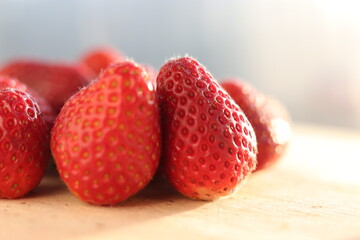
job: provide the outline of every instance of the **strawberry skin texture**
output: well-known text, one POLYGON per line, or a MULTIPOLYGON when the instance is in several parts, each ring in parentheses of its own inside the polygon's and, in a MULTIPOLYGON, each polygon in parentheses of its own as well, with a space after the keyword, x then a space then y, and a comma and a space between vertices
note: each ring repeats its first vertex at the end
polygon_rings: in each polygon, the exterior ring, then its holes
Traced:
POLYGON ((90 51, 85 55, 81 61, 84 65, 88 66, 93 72, 94 75, 97 76, 101 73, 101 71, 105 69, 112 64, 112 63, 125 61, 124 57, 121 53, 114 49, 109 47, 101 47, 103 48, 98 48, 90 51))
POLYGON ((24 60, 20 60, 9 63, 0 70, 0 74, 15 78, 24 83, 30 88, 37 92, 41 96, 47 100, 57 114, 58 113, 66 100, 81 88, 89 83, 89 78, 79 66, 75 66, 68 64, 63 64, 47 63, 38 61, 24 60))
POLYGON ((49 139, 45 128, 45 124, 37 104, 28 94, 22 91, 8 88, 0 91, 0 198, 4 198, 15 199, 23 196, 33 189, 38 185, 44 174, 49 156, 49 139))
POLYGON ((0 89, 11 88, 17 89, 28 93, 28 94, 34 98, 40 108, 40 109, 49 132, 49 134, 54 123, 56 116, 56 115, 52 108, 46 100, 34 91, 28 88, 25 84, 21 82, 16 79, 5 76, 0 76, 0 89))
POLYGON ((258 145, 258 156, 257 154, 258 165, 256 170, 264 169, 272 165, 283 156, 286 149, 291 138, 290 117, 284 106, 278 101, 263 94, 256 90, 254 87, 247 83, 238 79, 226 79, 221 85, 242 109, 252 125, 256 134, 258 145))
POLYGON ((180 193, 193 199, 206 200, 211 200, 228 195, 236 190, 243 181, 256 168, 256 139, 252 127, 241 110, 223 89, 219 85, 205 68, 195 60, 189 57, 185 57, 171 60, 162 67, 157 78, 157 88, 162 119, 164 152, 162 158, 167 178, 180 193))
POLYGON ((144 68, 134 62, 125 62, 112 65, 103 72, 95 82, 81 90, 66 102, 55 123, 51 136, 51 147, 60 176, 74 195, 85 202, 98 205, 113 205, 128 198, 144 188, 153 177, 159 163, 160 147, 160 127, 158 106, 155 91, 144 68))

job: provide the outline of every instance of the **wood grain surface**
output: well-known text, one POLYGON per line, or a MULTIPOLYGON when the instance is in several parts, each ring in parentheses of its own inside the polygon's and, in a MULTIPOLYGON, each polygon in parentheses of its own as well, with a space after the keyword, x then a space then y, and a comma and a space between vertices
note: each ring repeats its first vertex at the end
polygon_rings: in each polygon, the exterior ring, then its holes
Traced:
POLYGON ((188 199, 175 192, 170 186, 159 181, 153 182, 139 194, 120 204, 110 207, 99 207, 86 204, 73 197, 56 176, 47 176, 38 188, 25 198, 14 200, 0 200, 0 240, 63 239, 105 240, 112 239, 317 239, 333 239, 360 240, 360 132, 332 128, 297 124, 294 128, 294 138, 286 155, 275 167, 253 174, 238 192, 229 197, 211 202, 196 201, 188 199))

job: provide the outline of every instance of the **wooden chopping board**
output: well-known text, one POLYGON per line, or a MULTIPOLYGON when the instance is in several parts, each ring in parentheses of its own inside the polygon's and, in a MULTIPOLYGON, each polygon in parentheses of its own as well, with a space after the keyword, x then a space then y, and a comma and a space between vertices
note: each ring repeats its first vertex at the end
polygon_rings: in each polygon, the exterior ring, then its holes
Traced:
POLYGON ((8 240, 77 239, 95 240, 122 239, 270 239, 334 239, 355 240, 360 239, 360 132, 298 124, 294 128, 294 138, 286 155, 275 167, 253 174, 238 192, 227 198, 211 202, 195 201, 181 196, 169 186, 154 182, 139 194, 120 204, 112 207, 99 207, 86 204, 72 196, 58 178, 49 176, 44 179, 39 187, 28 196, 17 200, 0 200, 0 239, 8 240))

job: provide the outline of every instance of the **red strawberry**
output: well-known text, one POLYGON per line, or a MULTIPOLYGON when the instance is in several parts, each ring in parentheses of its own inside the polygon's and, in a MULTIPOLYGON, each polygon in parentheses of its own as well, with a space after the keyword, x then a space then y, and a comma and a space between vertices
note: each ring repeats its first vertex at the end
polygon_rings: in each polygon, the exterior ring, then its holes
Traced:
POLYGON ((48 136, 45 128, 45 124, 37 104, 27 93, 13 89, 0 90, 0 198, 17 198, 23 196, 36 187, 39 183, 43 176, 49 154, 48 136))
POLYGON ((96 76, 100 74, 102 70, 106 69, 110 64, 117 62, 125 61, 125 59, 121 53, 116 50, 112 48, 106 47, 101 47, 103 48, 98 48, 91 51, 86 54, 83 58, 81 62, 82 62, 90 68, 96 76))
POLYGON ((0 74, 0 90, 3 89, 8 88, 12 88, 20 90, 26 92, 35 99, 39 106, 47 127, 48 127, 49 133, 51 129, 55 120, 56 116, 52 108, 46 100, 38 94, 32 90, 28 88, 25 84, 13 78, 12 78, 5 76, 1 76, 0 74))
POLYGON ((52 130, 51 147, 60 175, 69 188, 77 197, 86 202, 98 205, 112 205, 124 200, 140 191, 152 178, 158 166, 160 150, 160 139, 159 116, 156 95, 152 85, 149 81, 149 76, 144 68, 133 62, 124 62, 112 65, 103 72, 96 81, 76 94, 66 102, 58 117, 52 130))
POLYGON ((252 86, 238 79, 229 79, 224 82, 223 81, 222 86, 242 109, 254 128, 256 134, 258 145, 258 153, 257 157, 258 163, 257 170, 265 168, 277 161, 283 154, 291 137, 290 120, 289 116, 284 106, 277 101, 264 95, 258 91, 252 86))
POLYGON ((157 80, 164 136, 163 135, 164 150, 163 155, 166 173, 167 177, 177 190, 186 196, 194 199, 209 200, 228 195, 235 190, 244 179, 256 168, 256 140, 252 127, 241 110, 229 96, 218 84, 204 67, 192 58, 186 57, 171 60, 161 68, 157 80))
POLYGON ((89 78, 79 67, 70 65, 44 63, 36 61, 15 61, 0 69, 0 74, 7 75, 16 78, 34 90, 40 95, 46 99, 53 108, 55 112, 59 111, 66 100, 83 86, 88 84, 89 78))
POLYGON ((94 80, 98 77, 99 74, 95 74, 93 70, 88 66, 85 64, 80 62, 80 63, 75 64, 74 66, 78 71, 80 74, 87 78, 87 81, 90 82, 94 80))

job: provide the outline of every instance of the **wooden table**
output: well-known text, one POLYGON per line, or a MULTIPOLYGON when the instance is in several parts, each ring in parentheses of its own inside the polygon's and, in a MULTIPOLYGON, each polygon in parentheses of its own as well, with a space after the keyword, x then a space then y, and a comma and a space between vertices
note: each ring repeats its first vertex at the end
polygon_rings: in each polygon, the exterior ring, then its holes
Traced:
POLYGON ((82 239, 86 240, 129 239, 288 239, 336 239, 353 240, 360 239, 360 132, 306 125, 294 125, 294 137, 286 156, 274 167, 252 175, 240 190, 230 197, 212 202, 194 201, 177 194, 169 185, 162 185, 157 182, 153 183, 139 194, 125 202, 113 207, 97 207, 83 203, 70 194, 57 177, 48 177, 43 180, 40 186, 27 197, 16 200, 0 200, 0 240, 22 239, 26 240, 35 239, 82 239))

